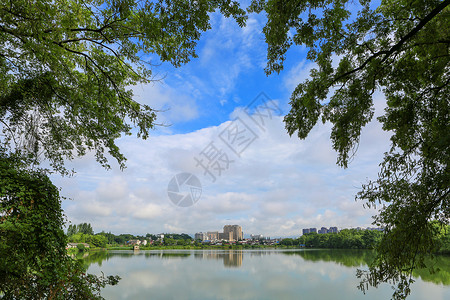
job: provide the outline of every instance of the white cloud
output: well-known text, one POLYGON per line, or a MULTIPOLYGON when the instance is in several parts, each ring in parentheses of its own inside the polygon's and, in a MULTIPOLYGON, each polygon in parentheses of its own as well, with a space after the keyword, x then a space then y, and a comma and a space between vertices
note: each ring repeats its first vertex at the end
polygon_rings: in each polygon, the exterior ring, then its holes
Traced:
POLYGON ((298 84, 303 82, 310 77, 310 72, 313 68, 317 68, 317 64, 314 63, 306 60, 301 60, 298 64, 290 68, 284 78, 284 83, 290 94, 291 93, 292 93, 297 86, 298 84))
POLYGON ((144 85, 140 85, 133 88, 135 96, 135 100, 140 103, 149 105, 153 109, 159 111, 157 114, 157 123, 168 125, 175 123, 186 122, 197 118, 199 115, 197 104, 195 100, 189 94, 193 91, 186 92, 182 89, 176 89, 166 84, 165 85, 163 80, 144 85))

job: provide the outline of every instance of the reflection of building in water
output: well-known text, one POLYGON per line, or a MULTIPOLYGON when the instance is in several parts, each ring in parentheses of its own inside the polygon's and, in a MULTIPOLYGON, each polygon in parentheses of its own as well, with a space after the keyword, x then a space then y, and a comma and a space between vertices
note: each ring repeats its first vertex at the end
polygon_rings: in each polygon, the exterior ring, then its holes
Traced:
POLYGON ((219 255, 219 251, 213 250, 207 251, 203 250, 202 253, 203 258, 210 259, 220 259, 219 255))
POLYGON ((243 238, 242 227, 238 225, 225 225, 223 229, 224 233, 225 234, 232 233, 232 238, 234 238, 229 240, 237 240, 235 241, 242 240, 243 238))
POLYGON ((223 259, 224 266, 229 267, 239 267, 242 265, 243 257, 243 252, 241 251, 230 251, 229 253, 225 253, 224 256, 224 261, 223 259))
POLYGON ((227 251, 215 250, 204 250, 201 252, 194 253, 194 257, 198 259, 200 258, 205 259, 211 259, 218 260, 222 259, 225 267, 239 267, 242 265, 243 259, 243 252, 241 251, 237 251, 231 250, 227 251))

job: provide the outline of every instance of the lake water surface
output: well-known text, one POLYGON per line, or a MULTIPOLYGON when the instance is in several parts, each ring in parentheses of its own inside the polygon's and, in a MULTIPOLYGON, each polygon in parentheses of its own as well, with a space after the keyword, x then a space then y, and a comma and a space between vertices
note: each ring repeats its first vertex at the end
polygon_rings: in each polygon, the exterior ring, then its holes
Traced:
MULTIPOLYGON (((85 260, 89 265, 88 272, 93 274, 118 275, 122 278, 117 286, 109 286, 103 290, 102 295, 105 299, 273 299, 390 299, 393 291, 387 283, 376 289, 372 288, 365 295, 357 289, 359 282, 355 275, 357 268, 364 269, 374 256, 372 251, 331 250, 286 250, 264 249, 262 250, 169 250, 92 252, 85 260)), ((437 274, 430 275, 427 269, 414 273, 416 281, 412 287, 412 295, 407 299, 420 299, 439 300, 450 299, 450 257, 439 256, 434 264, 442 270, 437 274)))

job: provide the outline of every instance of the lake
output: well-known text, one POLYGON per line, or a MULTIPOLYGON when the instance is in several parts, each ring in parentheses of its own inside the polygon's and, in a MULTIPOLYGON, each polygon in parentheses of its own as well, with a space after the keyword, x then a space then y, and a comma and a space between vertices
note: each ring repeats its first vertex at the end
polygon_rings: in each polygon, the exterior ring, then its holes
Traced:
MULTIPOLYGON (((275 299, 390 299, 393 292, 390 285, 385 284, 376 289, 370 287, 365 296, 357 287, 359 282, 355 275, 357 268, 365 268, 373 258, 374 252, 365 250, 321 250, 299 249, 291 250, 263 249, 261 250, 166 250, 93 252, 83 260, 89 265, 88 272, 93 274, 118 275, 122 278, 117 286, 109 286, 102 291, 102 296, 107 299, 275 299)), ((427 270, 420 270, 414 273, 416 281, 412 286, 412 295, 407 299, 450 299, 450 257, 438 256, 434 264, 442 270, 438 273, 431 276, 427 270)))

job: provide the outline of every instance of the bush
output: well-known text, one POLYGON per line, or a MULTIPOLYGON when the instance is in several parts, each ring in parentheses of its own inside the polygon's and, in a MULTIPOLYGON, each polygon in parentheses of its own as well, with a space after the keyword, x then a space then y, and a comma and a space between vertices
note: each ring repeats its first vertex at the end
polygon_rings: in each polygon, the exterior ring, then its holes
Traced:
POLYGON ((78 245, 77 243, 77 248, 79 252, 85 252, 87 250, 85 246, 84 245, 84 244, 79 243, 78 245))

